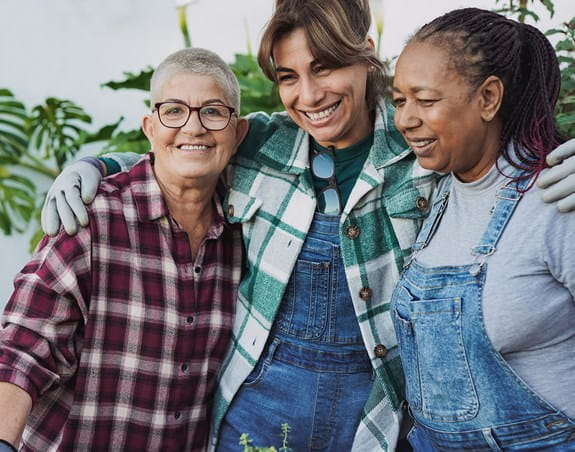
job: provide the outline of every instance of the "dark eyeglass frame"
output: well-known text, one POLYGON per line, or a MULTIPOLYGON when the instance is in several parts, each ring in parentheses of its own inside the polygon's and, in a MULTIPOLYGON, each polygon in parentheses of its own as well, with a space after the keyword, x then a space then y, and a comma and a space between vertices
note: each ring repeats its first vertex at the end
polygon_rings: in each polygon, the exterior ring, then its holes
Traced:
POLYGON ((201 125, 207 130, 212 131, 219 131, 225 129, 229 124, 231 120, 232 116, 236 114, 236 108, 223 104, 209 104, 197 107, 193 107, 181 101, 165 101, 163 102, 158 102, 154 104, 154 111, 158 111, 158 117, 162 125, 167 128, 180 128, 185 126, 188 122, 193 112, 197 111, 199 120, 201 125), (164 123, 160 114, 160 107, 165 104, 178 104, 187 107, 188 111, 188 115, 181 125, 177 126, 171 126, 164 123), (209 108, 212 107, 222 107, 226 108, 229 112, 229 116, 227 121, 223 127, 219 128, 215 128, 212 126, 206 126, 202 120, 202 116, 200 113, 201 110, 205 108, 209 108))
POLYGON ((332 215, 340 215, 342 211, 340 191, 335 176, 335 160, 333 154, 335 149, 333 146, 329 146, 326 150, 319 150, 313 149, 311 155, 310 162, 310 166, 313 176, 319 179, 327 181, 328 185, 322 188, 317 194, 317 198, 323 196, 324 206, 324 213, 332 215), (326 157, 329 157, 329 162, 331 163, 330 174, 329 176, 322 175, 323 171, 318 171, 317 162, 326 161, 326 157), (329 202, 330 198, 325 194, 332 190, 336 198, 336 206, 329 207, 329 202))

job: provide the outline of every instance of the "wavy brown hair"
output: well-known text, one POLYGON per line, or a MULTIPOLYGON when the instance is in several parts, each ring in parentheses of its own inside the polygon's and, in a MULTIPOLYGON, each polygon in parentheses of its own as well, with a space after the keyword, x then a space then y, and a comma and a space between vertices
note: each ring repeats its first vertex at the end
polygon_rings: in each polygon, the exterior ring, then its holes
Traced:
POLYGON ((366 99, 369 110, 373 112, 378 100, 387 89, 387 83, 384 64, 376 55, 373 47, 368 40, 368 35, 371 24, 371 14, 368 0, 276 0, 275 10, 264 30, 258 54, 258 62, 264 73, 271 81, 277 83, 273 54, 274 46, 280 39, 298 29, 303 29, 313 57, 323 65, 329 68, 343 67, 363 62, 374 68, 368 72, 366 99))

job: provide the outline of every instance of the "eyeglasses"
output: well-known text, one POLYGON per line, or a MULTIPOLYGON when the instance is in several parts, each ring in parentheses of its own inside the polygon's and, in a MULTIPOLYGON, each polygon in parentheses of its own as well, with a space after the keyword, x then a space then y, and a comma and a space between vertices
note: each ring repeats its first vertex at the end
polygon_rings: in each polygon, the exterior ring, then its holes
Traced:
POLYGON ((339 189, 335 177, 335 163, 333 155, 334 148, 331 146, 326 150, 317 151, 313 149, 311 159, 311 166, 312 174, 317 178, 325 180, 328 182, 327 186, 321 189, 317 195, 324 205, 323 212, 330 215, 339 215, 341 212, 341 202, 339 189))
POLYGON ((197 107, 192 107, 182 102, 172 101, 167 102, 154 103, 154 110, 158 110, 158 116, 161 124, 168 128, 182 128, 188 121, 193 111, 197 111, 200 123, 206 129, 212 131, 217 131, 225 129, 230 122, 231 116, 236 113, 234 108, 226 105, 214 104, 197 107))

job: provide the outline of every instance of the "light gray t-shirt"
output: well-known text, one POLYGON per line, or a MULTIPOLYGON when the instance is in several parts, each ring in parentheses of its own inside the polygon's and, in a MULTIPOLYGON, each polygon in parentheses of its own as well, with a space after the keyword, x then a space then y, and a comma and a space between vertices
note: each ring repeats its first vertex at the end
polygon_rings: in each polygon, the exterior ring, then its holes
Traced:
MULTIPOLYGON (((493 255, 487 258, 487 273, 483 296, 484 321, 488 335, 494 346, 521 379, 545 400, 571 417, 575 417, 575 213, 560 214, 555 205, 542 203, 540 190, 535 186, 524 194, 506 228, 493 255)), ((428 247, 417 253, 416 260, 425 266, 465 265, 473 262, 472 248, 477 245, 488 224, 497 189, 508 181, 495 166, 482 179, 469 183, 463 183, 453 176, 448 205, 440 224, 428 247)), ((512 174, 513 168, 500 157, 498 164, 503 174, 512 174)))

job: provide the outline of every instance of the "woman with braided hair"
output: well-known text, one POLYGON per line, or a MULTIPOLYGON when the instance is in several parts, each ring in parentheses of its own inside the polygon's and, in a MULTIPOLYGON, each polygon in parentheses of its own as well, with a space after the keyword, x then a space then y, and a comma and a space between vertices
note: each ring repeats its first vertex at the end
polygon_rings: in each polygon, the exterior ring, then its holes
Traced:
POLYGON ((565 140, 556 129, 553 113, 560 89, 560 71, 553 47, 539 30, 492 12, 469 8, 449 12, 421 28, 409 41, 398 60, 394 83, 395 123, 424 168, 451 173, 439 183, 429 215, 420 232, 392 298, 392 315, 405 373, 407 398, 415 424, 408 437, 415 451, 515 451, 575 451, 575 215, 561 215, 540 200, 540 190, 534 184, 544 166, 547 153, 565 140))

